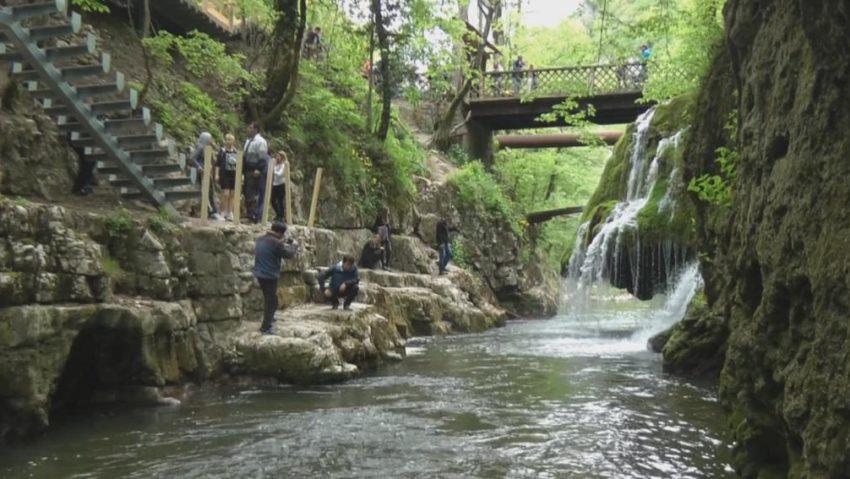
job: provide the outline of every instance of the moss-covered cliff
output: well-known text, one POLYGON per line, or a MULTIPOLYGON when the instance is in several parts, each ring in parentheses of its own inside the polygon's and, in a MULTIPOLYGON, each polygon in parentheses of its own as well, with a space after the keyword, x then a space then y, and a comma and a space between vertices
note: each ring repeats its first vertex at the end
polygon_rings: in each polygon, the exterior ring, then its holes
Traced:
POLYGON ((606 279, 615 287, 627 289, 640 299, 648 299, 666 287, 671 275, 677 268, 693 256, 692 220, 693 216, 692 207, 686 199, 686 188, 681 173, 685 163, 682 150, 683 140, 686 136, 692 99, 686 96, 674 99, 651 110, 630 127, 615 147, 606 165, 600 182, 585 210, 582 221, 586 226, 581 230, 571 262, 571 274, 578 275, 578 271, 594 252, 595 245, 606 249, 597 260, 602 261, 598 275, 590 280, 606 279))
POLYGON ((850 469, 850 417, 847 412, 850 387, 850 323, 848 317, 850 213, 846 207, 850 200, 850 137, 846 134, 850 121, 850 7, 847 2, 733 0, 726 5, 726 42, 700 95, 689 142, 687 179, 717 172, 715 149, 727 142, 722 128, 730 112, 739 109, 738 147, 740 158, 735 177, 731 182, 732 202, 727 208, 697 202, 698 240, 706 286, 707 307, 670 339, 678 352, 666 351, 668 365, 683 369, 721 363, 721 400, 728 408, 736 446, 736 467, 743 477, 795 477, 828 478, 848 477, 850 469))

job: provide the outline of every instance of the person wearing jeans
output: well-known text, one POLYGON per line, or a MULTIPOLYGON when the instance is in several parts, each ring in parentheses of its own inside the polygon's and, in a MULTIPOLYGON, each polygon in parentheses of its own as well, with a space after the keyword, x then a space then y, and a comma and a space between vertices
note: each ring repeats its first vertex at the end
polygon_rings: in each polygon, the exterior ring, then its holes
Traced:
POLYGON ((354 300, 359 292, 359 274, 353 257, 349 255, 345 255, 341 261, 335 265, 329 268, 319 275, 318 280, 320 290, 325 299, 331 303, 333 309, 338 309, 339 305, 339 299, 344 299, 344 309, 349 310, 351 304, 354 300), (330 279, 330 284, 326 288, 326 282, 330 279))
POLYGON ((298 243, 292 240, 284 241, 287 225, 281 222, 274 222, 270 231, 256 240, 255 247, 255 263, 253 273, 257 279, 264 297, 264 313, 260 331, 264 334, 273 334, 274 316, 278 306, 277 289, 283 258, 293 258, 298 252, 298 243))

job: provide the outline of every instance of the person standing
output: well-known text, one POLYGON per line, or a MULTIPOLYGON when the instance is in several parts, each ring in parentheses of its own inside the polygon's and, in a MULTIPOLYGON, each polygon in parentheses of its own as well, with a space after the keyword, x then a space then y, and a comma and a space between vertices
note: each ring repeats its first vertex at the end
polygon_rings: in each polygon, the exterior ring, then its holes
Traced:
POLYGON ((285 176, 288 165, 287 154, 283 151, 278 151, 275 155, 275 164, 273 168, 273 173, 271 199, 271 205, 275 213, 275 221, 284 221, 285 217, 285 208, 284 204, 285 194, 285 176))
MULTIPOLYGON (((200 133, 196 146, 192 155, 192 162, 197 171, 197 177, 203 188, 203 184, 202 180, 205 166, 204 151, 207 146, 212 146, 212 135, 207 131, 200 133)), ((214 190, 215 192, 215 167, 211 165, 209 189, 209 210, 207 213, 209 218, 219 220, 224 220, 218 213, 215 203, 214 190)), ((199 213, 204 215, 204 212, 199 213)))
POLYGON ((349 310, 351 304, 354 300, 359 292, 359 274, 353 257, 346 254, 340 262, 321 273, 318 278, 319 287, 323 297, 331 303, 333 309, 338 309, 339 305, 339 299, 344 299, 344 309, 349 310), (326 288, 326 282, 330 279, 330 284, 326 288))
POLYGON ((86 148, 79 146, 75 146, 71 138, 72 134, 68 132, 67 140, 78 157, 78 169, 72 189, 73 194, 81 196, 87 196, 93 192, 92 187, 94 176, 95 162, 89 159, 86 153, 86 148))
POLYGON ((500 58, 497 58, 494 65, 493 75, 494 79, 494 92, 495 96, 500 97, 502 96, 503 80, 504 73, 500 58))
POLYGON ((281 222, 273 222, 270 231, 256 240, 255 245, 255 260, 253 272, 260 286, 264 299, 264 310, 263 319, 260 330, 261 334, 272 334, 272 329, 275 321, 274 316, 278 306, 277 289, 283 258, 294 258, 298 251, 298 242, 291 240, 285 241, 284 237, 287 230, 286 224, 281 222))
POLYGON ((535 69, 533 65, 529 65, 527 75, 527 89, 530 94, 536 89, 537 85, 537 78, 535 69))
POLYGON ((515 95, 519 96, 521 89, 523 72, 525 65, 523 57, 519 55, 513 64, 513 79, 515 95))
POLYGON ((247 216, 250 222, 257 223, 260 219, 260 212, 261 204, 258 208, 264 192, 264 179, 267 169, 269 158, 267 141, 261 136, 259 126, 256 122, 252 122, 247 129, 248 138, 245 142, 243 149, 244 155, 244 183, 243 190, 247 216))
POLYGON ((228 133, 225 137, 225 145, 219 150, 217 158, 219 185, 221 189, 221 209, 220 213, 226 221, 233 221, 233 205, 234 199, 233 194, 235 187, 238 152, 236 145, 236 140, 233 134, 228 133))
POLYGON ((318 59, 319 55, 319 51, 321 46, 321 28, 317 26, 311 31, 307 35, 305 39, 305 58, 310 59, 318 59))
POLYGON ((383 249, 383 270, 388 271, 390 270, 390 265, 392 252, 391 241, 391 228, 389 222, 389 208, 385 207, 381 213, 377 216, 372 228, 372 232, 380 236, 381 240, 381 245, 383 249))
POLYGON ((447 266, 452 257, 451 245, 449 233, 449 228, 446 220, 441 218, 436 225, 436 237, 438 245, 439 257, 439 274, 443 275, 447 274, 447 266))

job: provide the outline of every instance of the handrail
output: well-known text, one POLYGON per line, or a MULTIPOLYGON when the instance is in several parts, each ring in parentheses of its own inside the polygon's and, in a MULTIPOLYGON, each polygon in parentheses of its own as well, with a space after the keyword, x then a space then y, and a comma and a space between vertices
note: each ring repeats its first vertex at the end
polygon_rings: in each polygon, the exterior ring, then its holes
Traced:
POLYGON ((641 93, 650 75, 672 75, 686 81, 686 72, 682 69, 657 69, 649 64, 632 62, 621 64, 589 65, 566 67, 484 72, 471 89, 469 95, 469 99, 491 99, 533 96, 588 96, 618 93, 641 93))

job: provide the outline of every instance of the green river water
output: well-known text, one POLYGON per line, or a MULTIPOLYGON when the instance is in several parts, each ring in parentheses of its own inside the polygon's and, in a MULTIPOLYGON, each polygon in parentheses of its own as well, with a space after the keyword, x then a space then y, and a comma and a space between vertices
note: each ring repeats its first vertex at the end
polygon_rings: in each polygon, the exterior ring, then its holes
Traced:
POLYGON ((0 478, 244 478, 317 477, 486 478, 720 478, 732 476, 723 415, 712 388, 663 374, 659 356, 645 350, 645 338, 632 332, 654 312, 649 306, 636 306, 631 302, 572 317, 564 316, 544 321, 521 321, 483 334, 434 339, 410 346, 408 359, 365 378, 335 386, 239 390, 210 386, 195 390, 179 407, 106 412, 60 420, 45 436, 0 450, 0 478))

